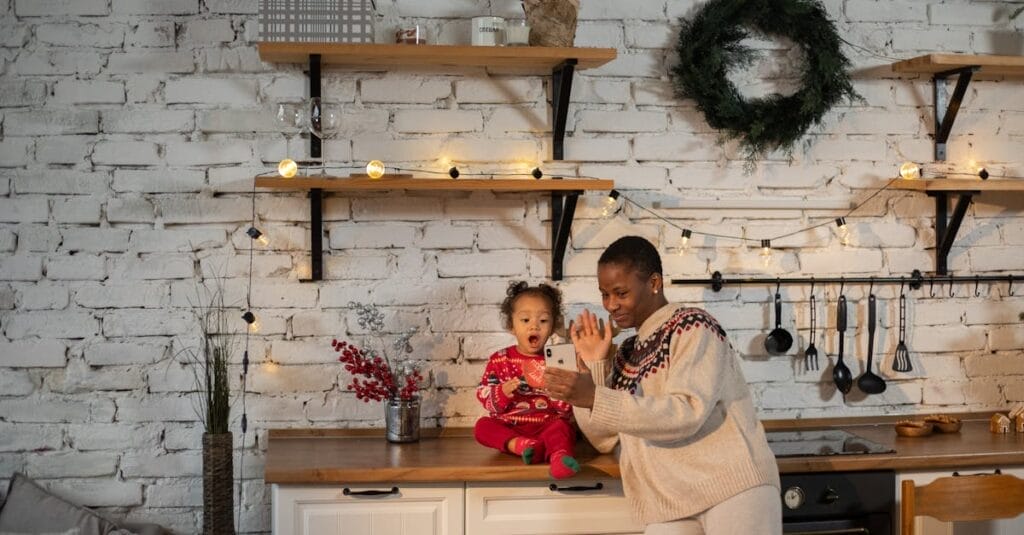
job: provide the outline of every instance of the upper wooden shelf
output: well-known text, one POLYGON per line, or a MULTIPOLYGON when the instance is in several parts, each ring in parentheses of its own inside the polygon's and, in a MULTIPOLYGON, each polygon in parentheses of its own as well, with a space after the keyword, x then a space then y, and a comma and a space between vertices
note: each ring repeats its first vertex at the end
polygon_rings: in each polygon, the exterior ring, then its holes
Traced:
POLYGON ((955 179, 939 178, 937 179, 900 180, 891 185, 892 189, 932 192, 952 192, 967 191, 990 192, 1005 192, 1024 191, 1024 180, 998 179, 983 180, 979 179, 955 179))
POLYGON ((434 178, 391 178, 385 177, 378 179, 338 177, 313 178, 309 177, 282 178, 276 177, 257 177, 256 187, 299 190, 318 189, 326 191, 377 191, 400 190, 465 191, 481 191, 527 192, 536 191, 548 192, 561 191, 608 190, 614 189, 614 181, 603 179, 466 179, 434 178))
POLYGON ((1024 75, 1024 56, 984 55, 950 54, 930 54, 897 62, 892 65, 893 72, 901 73, 934 73, 943 72, 965 67, 976 66, 980 67, 978 73, 992 75, 1024 75))
POLYGON ((549 70, 568 59, 577 59, 577 69, 586 69, 601 66, 616 58, 616 50, 612 48, 532 47, 505 47, 483 46, 372 44, 269 42, 259 42, 258 47, 260 58, 264 61, 274 63, 308 63, 310 54, 319 54, 323 65, 364 66, 372 67, 389 66, 421 66, 426 65, 464 67, 511 67, 549 70))

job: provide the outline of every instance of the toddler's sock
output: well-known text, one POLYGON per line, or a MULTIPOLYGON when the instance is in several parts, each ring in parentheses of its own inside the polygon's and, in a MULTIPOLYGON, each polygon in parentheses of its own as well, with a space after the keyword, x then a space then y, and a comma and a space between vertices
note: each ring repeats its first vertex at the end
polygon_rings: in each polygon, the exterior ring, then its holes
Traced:
POLYGON ((554 479, 564 479, 570 477, 579 472, 580 468, 579 464, 576 459, 563 450, 552 454, 550 463, 549 472, 554 479))
POLYGON ((544 457, 544 448, 543 443, 538 440, 522 437, 517 437, 510 440, 508 444, 509 451, 520 456, 525 464, 532 464, 534 460, 543 461, 544 457))

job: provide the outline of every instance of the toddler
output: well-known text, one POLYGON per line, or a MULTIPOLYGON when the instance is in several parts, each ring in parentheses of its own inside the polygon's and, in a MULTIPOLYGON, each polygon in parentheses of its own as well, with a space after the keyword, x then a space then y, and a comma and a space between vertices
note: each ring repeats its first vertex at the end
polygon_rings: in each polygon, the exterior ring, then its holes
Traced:
POLYGON ((562 325, 561 292, 547 283, 531 287, 525 281, 511 282, 500 310, 504 325, 516 338, 516 344, 491 354, 476 395, 490 415, 479 418, 475 426, 475 437, 480 444, 520 456, 526 464, 550 461, 549 474, 556 479, 568 478, 579 471, 579 465, 573 456, 575 431, 569 420, 572 408, 568 403, 551 399, 539 387, 539 372, 544 363, 543 348, 557 325, 562 325))

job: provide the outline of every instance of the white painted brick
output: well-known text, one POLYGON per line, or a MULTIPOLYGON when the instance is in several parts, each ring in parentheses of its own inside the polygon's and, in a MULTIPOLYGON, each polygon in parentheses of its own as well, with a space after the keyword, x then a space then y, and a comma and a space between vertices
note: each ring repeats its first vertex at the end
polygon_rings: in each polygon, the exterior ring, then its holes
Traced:
MULTIPOLYGON (((195 64, 192 53, 188 51, 169 52, 161 51, 157 52, 151 51, 131 51, 122 53, 118 52, 112 53, 109 57, 107 65, 107 72, 111 74, 150 73, 192 73, 195 69, 195 64)), ((174 84, 177 91, 179 81, 168 82, 168 85, 174 84)), ((131 94, 131 85, 128 84, 129 94, 131 94)), ((168 97, 168 103, 173 101, 168 97)))
POLYGON ((888 248, 897 247, 913 247, 916 242, 916 233, 914 228, 903 224, 893 223, 876 222, 869 220, 869 222, 859 223, 847 222, 850 229, 850 243, 858 247, 884 247, 888 248))
POLYGON ((67 228, 60 231, 63 238, 62 249, 69 252, 122 252, 126 250, 130 231, 126 229, 102 228, 67 228))
POLYGON ((576 76, 570 98, 571 103, 612 104, 621 104, 630 101, 630 82, 589 77, 585 75, 576 76))
POLYGON ((251 205, 249 200, 245 199, 216 198, 210 199, 183 199, 174 198, 157 202, 166 224, 188 224, 247 221, 251 218, 251 205))
POLYGON ((13 424, 0 422, 0 451, 7 452, 15 451, 56 450, 62 447, 61 429, 47 425, 13 424))
POLYGON ((597 162, 603 162, 624 161, 629 159, 630 151, 629 140, 624 138, 570 138, 565 140, 565 157, 569 160, 575 160, 597 162))
POLYGON ((816 384, 805 384, 795 385, 778 386, 768 385, 760 394, 757 404, 760 409, 785 409, 795 407, 811 407, 837 409, 843 405, 841 395, 831 395, 824 399, 820 386, 816 384))
POLYGON ((138 477, 156 477, 177 478, 191 476, 200 476, 202 472, 202 457, 200 453, 172 453, 157 455, 140 452, 128 452, 121 458, 121 471, 124 476, 129 478, 138 477))
POLYGON ((206 3, 207 9, 212 13, 239 14, 247 14, 254 15, 258 13, 258 6, 247 0, 208 0, 206 3))
POLYGON ((113 403, 108 400, 100 400, 88 401, 78 398, 57 398, 47 397, 40 398, 0 399, 0 411, 5 414, 9 422, 73 422, 77 423, 90 421, 97 422, 109 421, 113 414, 113 403))
POLYGON ((247 162, 252 156, 252 150, 248 142, 242 141, 213 141, 185 142, 169 142, 166 147, 166 162, 171 165, 184 166, 199 166, 247 162))
POLYGON ((156 3, 145 0, 112 0, 113 15, 187 15, 199 13, 199 0, 164 0, 156 3))
POLYGON ((71 80, 65 79, 57 82, 54 86, 54 96, 53 101, 59 104, 116 104, 126 102, 124 82, 99 81, 95 80, 71 80))
POLYGON ((21 53, 13 63, 13 72, 26 76, 76 75, 91 76, 98 74, 101 70, 103 65, 103 59, 98 53, 85 51, 70 51, 59 49, 51 49, 27 53, 21 53))
MULTIPOLYGON (((965 324, 972 325, 997 324, 1017 324, 1021 321, 1019 307, 1008 301, 986 301, 968 303, 962 310, 965 324)), ((956 295, 964 295, 968 290, 973 292, 973 283, 966 285, 957 285, 958 291, 956 295)), ((983 283, 978 289, 984 297, 986 291, 983 283)))
POLYGON ((395 112, 394 125, 395 130, 402 133, 448 133, 480 131, 484 122, 479 111, 469 110, 465 111, 455 110, 399 110, 395 112))
POLYGON ((524 79, 520 78, 510 79, 488 79, 473 79, 459 80, 455 82, 454 93, 458 102, 462 104, 474 103, 482 104, 539 103, 544 96, 542 80, 538 78, 524 79))
POLYGON ((362 225, 332 225, 328 227, 330 248, 337 249, 370 248, 379 249, 411 247, 416 241, 419 234, 419 226, 404 224, 391 224, 385 223, 376 225, 369 229, 362 225))
POLYGON ((19 111, 5 113, 4 124, 5 131, 14 132, 24 136, 65 134, 94 134, 98 132, 98 111, 80 110, 38 111, 29 112, 19 111))
POLYGON ((449 249, 468 248, 472 246, 474 242, 476 233, 473 227, 467 226, 455 225, 445 222, 434 222, 425 224, 422 238, 417 241, 416 245, 425 249, 449 249))
POLYGON ((173 46, 175 42, 175 24, 171 21, 158 21, 138 21, 136 25, 129 29, 125 37, 125 45, 129 47, 166 47, 173 46))
POLYGON ((479 226, 478 231, 478 237, 477 242, 480 251, 518 249, 534 249, 549 250, 551 245, 550 228, 537 222, 529 221, 524 224, 501 222, 491 225, 479 226))
POLYGON ((261 62, 256 48, 218 48, 201 50, 198 61, 202 70, 207 73, 226 72, 236 73, 243 72, 261 72, 274 69, 261 62))
POLYGON ((981 27, 991 26, 999 20, 999 7, 998 3, 986 4, 968 3, 968 6, 960 2, 955 4, 934 4, 928 5, 928 13, 931 24, 936 25, 950 25, 955 26, 962 25, 983 26, 981 27))
POLYGON ((111 450, 121 451, 125 449, 133 450, 144 449, 154 449, 160 445, 160 437, 162 429, 156 426, 135 425, 118 423, 111 424, 69 425, 65 427, 70 446, 80 451, 111 450))
MULTIPOLYGON (((969 356, 964 359, 964 366, 967 377, 988 376, 1004 377, 1014 375, 1020 375, 1024 374, 1024 358, 1019 355, 989 355, 969 356)), ((998 330, 1008 332, 1013 329, 1006 328, 998 330)))
POLYGON ((378 79, 368 79, 360 81, 360 94, 362 103, 420 103, 429 104, 449 97, 453 94, 451 82, 396 75, 378 79))
POLYGON ((159 147, 154 143, 142 141, 101 141, 95 144, 92 156, 93 163, 99 165, 153 165, 158 163, 162 160, 159 154, 159 147))
POLYGON ((89 313, 69 311, 43 311, 22 313, 10 320, 6 327, 5 332, 9 338, 16 339, 37 336, 42 336, 58 338, 85 338, 99 333, 99 321, 89 313))
POLYGON ((663 51, 656 49, 641 49, 637 51, 619 52, 617 58, 601 67, 594 69, 593 73, 606 76, 642 78, 647 77, 657 77, 666 71, 663 51))
POLYGON ((39 284, 35 285, 20 287, 18 292, 20 305, 19 309, 24 310, 60 310, 66 308, 69 303, 69 292, 67 288, 62 286, 55 286, 47 284, 39 284))
POLYGON ((172 310, 125 309, 109 311, 103 316, 103 334, 108 337, 143 336, 166 336, 181 335, 186 333, 195 332, 195 319, 189 312, 172 310))
POLYGON ((577 128, 583 131, 596 132, 653 132, 666 130, 668 124, 668 118, 663 112, 655 111, 588 111, 581 112, 577 128))
POLYGON ((27 466, 28 476, 36 478, 59 477, 94 477, 115 474, 118 459, 117 454, 101 452, 40 452, 27 456, 27 466))
POLYGON ((439 253, 437 257, 439 277, 500 276, 515 276, 521 274, 525 269, 525 260, 519 251, 498 251, 485 253, 439 253))
POLYGON ((293 336, 332 336, 343 328, 344 323, 340 315, 335 312, 328 312, 311 311, 297 313, 291 318, 292 330, 293 336))
MULTIPOLYGON (((358 138, 353 140, 352 158, 361 161, 368 161, 374 159, 381 159, 382 155, 387 155, 385 159, 391 162, 434 160, 441 151, 443 141, 439 139, 425 138, 410 140, 393 140, 371 136, 363 138, 358 138)), ((460 156, 459 160, 466 160, 460 156)))
POLYGON ((487 221, 502 220, 521 220, 525 214, 524 205, 522 199, 516 198, 492 198, 486 194, 476 193, 465 199, 448 199, 445 204, 445 211, 451 218, 461 220, 471 220, 475 219, 487 221))
POLYGON ((341 365, 333 363, 325 366, 291 366, 265 365, 255 367, 250 375, 250 386, 253 392, 269 394, 289 394, 297 391, 306 392, 323 392, 331 390, 337 382, 337 377, 341 365))
POLYGON ((66 346, 62 341, 47 339, 39 339, 37 340, 24 340, 9 342, 0 342, 0 365, 7 367, 64 367, 66 363, 66 346))
POLYGON ((101 128, 102 132, 121 133, 187 132, 193 130, 195 124, 194 115, 191 110, 165 110, 150 108, 137 107, 128 109, 112 110, 104 110, 101 115, 101 128))
POLYGON ((14 13, 20 17, 83 15, 87 16, 106 15, 110 14, 108 0, 78 0, 71 2, 64 0, 14 0, 14 13))
MULTIPOLYGON (((1024 343, 1024 335, 1018 327, 1015 325, 1011 326, 997 327, 990 330, 989 335, 989 345, 992 350, 997 351, 1010 351, 1019 354, 1019 349, 1024 343)), ((1010 356, 1004 355, 1004 358, 1009 359, 1019 358, 1019 355, 1010 356)))
POLYGON ((104 257, 83 254, 48 259, 46 265, 46 275, 48 279, 55 280, 101 280, 106 278, 106 265, 104 257))
POLYGON ((17 244, 17 236, 11 230, 5 229, 0 229, 0 251, 13 252, 17 244))
POLYGON ((169 81, 165 87, 165 97, 168 104, 179 103, 220 104, 229 104, 237 106, 255 103, 256 91, 256 84, 254 80, 237 79, 189 78, 169 81))
POLYGON ((115 169, 111 186, 114 191, 121 192, 146 193, 168 193, 199 192, 205 185, 205 175, 203 170, 181 169, 138 170, 130 169, 115 169))
POLYGON ((19 223, 46 222, 48 218, 49 210, 49 206, 48 202, 45 198, 30 196, 28 197, 21 197, 0 199, 0 222, 19 223))
POLYGON ((150 364, 163 359, 167 353, 167 344, 128 343, 116 342, 98 342, 86 347, 84 355, 85 362, 92 366, 143 364, 150 364))
POLYGON ((976 327, 965 327, 954 329, 946 327, 920 327, 907 334, 911 339, 907 342, 912 344, 916 351, 923 352, 946 352, 979 350, 984 348, 986 344, 986 329, 976 327))
POLYGON ((198 478, 185 479, 176 477, 170 484, 167 483, 146 487, 145 504, 150 507, 201 507, 203 503, 203 490, 202 479, 198 478))
POLYGON ((970 259, 970 264, 974 271, 980 272, 991 271, 1012 271, 1020 268, 1024 259, 1024 252, 1022 252, 1021 247, 1013 246, 1008 247, 979 247, 971 248, 968 252, 970 259))
POLYGON ((212 44, 230 42, 234 40, 235 34, 232 28, 230 20, 225 18, 215 18, 217 19, 196 20, 186 23, 184 29, 183 41, 193 44, 212 44))
POLYGON ((927 20, 927 10, 928 6, 924 4, 904 2, 894 2, 871 0, 847 0, 845 4, 845 14, 848 21, 855 22, 882 22, 886 23, 909 22, 923 22, 927 20))
POLYGON ((112 199, 107 203, 106 212, 107 220, 111 223, 149 223, 155 221, 155 211, 153 206, 147 199, 112 199))
POLYGON ((33 150, 34 144, 32 138, 22 138, 8 137, 0 142, 0 167, 22 167, 30 164, 33 160, 33 150))
POLYGON ((893 33, 891 37, 892 52, 900 56, 904 54, 913 52, 930 53, 947 51, 952 52, 962 51, 971 49, 970 33, 954 28, 931 28, 924 30, 917 30, 907 28, 893 33))
MULTIPOLYGON (((656 136, 636 136, 633 141, 633 156, 638 162, 649 161, 711 161, 718 160, 721 156, 721 148, 717 146, 714 141, 707 136, 698 136, 675 134, 665 134, 656 136)), ((628 144, 626 146, 627 156, 618 159, 626 160, 628 156, 628 144)))
POLYGON ((352 219, 358 221, 428 221, 437 219, 442 210, 439 199, 426 200, 407 196, 403 197, 352 199, 352 219))
POLYGON ((609 20, 613 21, 632 20, 663 20, 665 13, 665 3, 660 1, 627 3, 619 2, 592 2, 580 4, 579 19, 584 21, 595 20, 609 20))
POLYGON ((623 48, 624 43, 623 30, 623 25, 619 20, 614 23, 610 23, 600 22, 601 23, 587 22, 580 24, 578 23, 574 42, 574 46, 581 47, 602 47, 623 48))
MULTIPOLYGON (((4 23, 0 23, 0 46, 7 48, 13 48, 15 49, 24 47, 27 41, 29 28, 25 25, 14 25, 13 17, 9 19, 4 19, 4 23)), ((0 14, 6 14, 8 8, 5 5, 4 12, 0 14)))
MULTIPOLYGON (((330 337, 326 337, 318 341, 285 341, 277 340, 272 342, 269 357, 272 361, 282 365, 311 364, 322 364, 326 362, 336 362, 336 356, 330 346, 330 337)), ((339 365, 339 372, 343 369, 339 365)), ((251 408, 250 414, 254 413, 251 408)))
MULTIPOLYGON (((630 48, 669 48, 674 46, 678 31, 676 26, 660 22, 656 22, 652 24, 628 24, 625 28, 625 45, 630 48)), ((609 45, 599 44, 602 47, 609 45)))
MULTIPOLYGON (((31 376, 27 370, 20 370, 8 369, 6 370, 0 370, 0 391, 4 391, 6 395, 13 396, 25 396, 30 394, 34 391, 36 387, 31 376)), ((5 433, 0 433, 1 437, 5 433)))
POLYGON ((9 280, 38 281, 42 276, 42 258, 37 256, 18 255, 0 257, 0 280, 9 280))
POLYGON ((187 395, 146 395, 142 397, 124 397, 117 399, 118 413, 118 421, 127 423, 142 422, 183 421, 192 421, 196 419, 193 400, 187 395))
MULTIPOLYGON (((83 285, 75 290, 74 299, 75 303, 86 308, 156 308, 168 304, 169 294, 168 284, 162 283, 148 283, 134 282, 126 284, 83 285)), ((122 282, 123 278, 118 276, 114 279, 122 282)), ((112 272, 117 273, 116 267, 112 272)))
POLYGON ((88 479, 78 480, 60 478, 50 487, 53 492, 73 503, 79 504, 90 507, 119 507, 136 506, 142 504, 142 485, 138 483, 126 482, 114 480, 88 479))
POLYGON ((62 164, 77 165, 82 164, 91 152, 95 140, 95 136, 49 136, 36 139, 36 159, 39 163, 50 164, 62 164))
POLYGON ((879 272, 882 268, 882 255, 880 251, 874 250, 863 250, 850 248, 845 250, 822 252, 816 252, 800 251, 800 268, 803 273, 865 273, 874 274, 879 272))
POLYGON ((178 255, 167 255, 155 254, 140 258, 134 258, 115 261, 109 265, 110 276, 116 280, 148 280, 189 279, 194 276, 194 264, 192 259, 178 255))
POLYGON ((216 132, 235 133, 240 131, 280 133, 281 128, 276 122, 276 117, 266 110, 235 109, 231 110, 205 110, 197 112, 198 118, 198 128, 205 132, 216 132))
POLYGON ((45 99, 47 94, 45 84, 40 81, 8 81, 0 82, 0 107, 13 107, 38 105, 42 104, 45 99))
POLYGON ((297 287, 294 283, 280 284, 267 284, 254 282, 251 302, 253 307, 260 308, 282 307, 297 308, 314 307, 317 301, 318 290, 315 286, 307 285, 301 285, 297 287))
POLYGON ((550 114, 546 108, 500 108, 494 111, 486 120, 485 132, 490 135, 500 136, 508 132, 546 132, 551 131, 550 114))
MULTIPOLYGON (((967 385, 966 390, 966 397, 968 403, 977 404, 982 404, 986 406, 1005 406, 1006 400, 1003 394, 1003 389, 1001 385, 1002 380, 986 380, 976 379, 967 385)), ((1007 389, 1008 392, 1012 392, 1012 387, 1007 389)), ((1015 384, 1012 386, 1020 386, 1015 384)))
MULTIPOLYGON (((230 258, 226 266, 223 261, 218 260, 214 267, 209 260, 205 259, 200 260, 200 269, 203 276, 208 278, 217 275, 221 275, 229 278, 238 277, 246 277, 249 272, 249 254, 240 254, 230 258)), ((254 256, 252 264, 252 272, 254 277, 265 277, 278 276, 292 271, 292 257, 288 254, 261 254, 254 256)))
POLYGON ((108 193, 108 185, 111 179, 110 174, 105 172, 90 172, 67 169, 48 169, 44 172, 39 170, 17 171, 14 176, 14 191, 21 194, 44 194, 77 195, 102 194, 108 193))

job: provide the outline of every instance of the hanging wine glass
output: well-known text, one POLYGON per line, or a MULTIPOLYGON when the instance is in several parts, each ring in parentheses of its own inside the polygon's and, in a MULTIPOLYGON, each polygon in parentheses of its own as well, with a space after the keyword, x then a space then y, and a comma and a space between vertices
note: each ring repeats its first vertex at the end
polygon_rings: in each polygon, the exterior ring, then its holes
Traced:
POLYGON ((285 103, 279 103, 275 112, 275 124, 284 134, 286 143, 285 154, 286 159, 290 159, 290 149, 292 137, 300 131, 302 127, 302 117, 301 108, 293 104, 285 103))
POLYGON ((326 148, 327 141, 334 138, 340 129, 341 123, 340 113, 329 104, 325 104, 321 109, 320 124, 320 137, 322 141, 322 157, 321 175, 326 175, 326 161, 324 149, 326 148))
MULTIPOLYGON (((320 158, 321 167, 323 167, 323 150, 322 117, 323 108, 321 98, 319 97, 311 97, 308 101, 307 109, 309 113, 307 118, 308 120, 306 124, 311 135, 316 137, 321 141, 320 158)), ((311 158, 313 157, 311 153, 311 158)))

